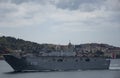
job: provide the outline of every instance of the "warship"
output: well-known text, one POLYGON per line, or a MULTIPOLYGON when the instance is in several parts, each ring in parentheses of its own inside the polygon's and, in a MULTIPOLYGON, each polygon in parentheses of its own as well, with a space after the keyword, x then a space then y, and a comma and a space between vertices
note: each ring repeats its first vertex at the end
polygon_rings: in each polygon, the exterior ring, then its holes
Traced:
POLYGON ((104 57, 96 57, 78 56, 78 54, 73 51, 74 45, 73 47, 70 43, 68 46, 68 50, 66 50, 66 52, 59 51, 57 48, 56 52, 50 53, 50 55, 37 55, 31 54, 25 55, 21 55, 17 56, 19 55, 9 54, 3 55, 5 59, 6 62, 16 71, 59 71, 76 70, 96 70, 109 69, 110 61, 111 60, 104 57))
POLYGON ((17 57, 13 55, 7 54, 8 55, 4 55, 5 61, 16 71, 35 71, 33 70, 40 71, 48 71, 46 70, 55 71, 59 71, 64 70, 62 71, 73 70, 96 70, 109 69, 110 61, 109 59, 95 57, 93 58, 94 57, 89 58, 87 57, 71 56, 31 56, 21 57, 17 57))

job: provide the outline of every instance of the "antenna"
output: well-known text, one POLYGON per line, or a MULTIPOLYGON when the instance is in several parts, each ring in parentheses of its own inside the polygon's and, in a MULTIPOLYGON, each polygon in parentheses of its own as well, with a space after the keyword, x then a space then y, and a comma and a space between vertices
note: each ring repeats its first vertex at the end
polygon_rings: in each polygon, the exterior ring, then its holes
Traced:
POLYGON ((69 42, 70 43, 71 43, 70 39, 69 42))

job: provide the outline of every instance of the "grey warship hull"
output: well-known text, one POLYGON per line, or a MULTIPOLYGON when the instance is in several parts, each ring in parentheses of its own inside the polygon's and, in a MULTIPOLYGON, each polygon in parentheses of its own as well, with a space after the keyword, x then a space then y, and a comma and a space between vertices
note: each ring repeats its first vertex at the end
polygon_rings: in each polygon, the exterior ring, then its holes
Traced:
POLYGON ((93 57, 89 58, 87 57, 71 56, 44 56, 34 57, 36 56, 28 57, 24 57, 20 58, 12 55, 4 55, 5 61, 16 71, 24 71, 35 70, 42 71, 46 70, 57 71, 61 70, 65 71, 70 70, 96 70, 109 69, 110 61, 109 59, 101 58, 97 58, 93 57))

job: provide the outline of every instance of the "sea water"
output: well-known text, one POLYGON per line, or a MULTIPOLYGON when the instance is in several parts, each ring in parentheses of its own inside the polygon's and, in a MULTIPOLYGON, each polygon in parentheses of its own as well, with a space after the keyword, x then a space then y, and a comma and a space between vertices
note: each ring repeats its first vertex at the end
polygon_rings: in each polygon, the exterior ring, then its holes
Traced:
POLYGON ((0 78, 120 78, 120 70, 86 70, 82 71, 84 70, 74 71, 58 71, 54 72, 56 71, 52 72, 53 71, 49 72, 51 71, 41 72, 20 72, 16 73, 18 72, 13 72, 13 69, 4 61, 0 61, 0 78))

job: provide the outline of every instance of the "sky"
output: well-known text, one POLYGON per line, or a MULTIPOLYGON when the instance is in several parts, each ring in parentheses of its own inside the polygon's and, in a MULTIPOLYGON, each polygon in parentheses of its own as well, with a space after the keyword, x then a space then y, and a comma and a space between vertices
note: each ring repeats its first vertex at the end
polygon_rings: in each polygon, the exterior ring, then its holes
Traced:
POLYGON ((18 38, 39 43, 62 44, 68 44, 69 40, 73 44, 95 43, 103 43, 112 45, 120 47, 120 0, 0 0, 0 36, 10 36, 18 38))

